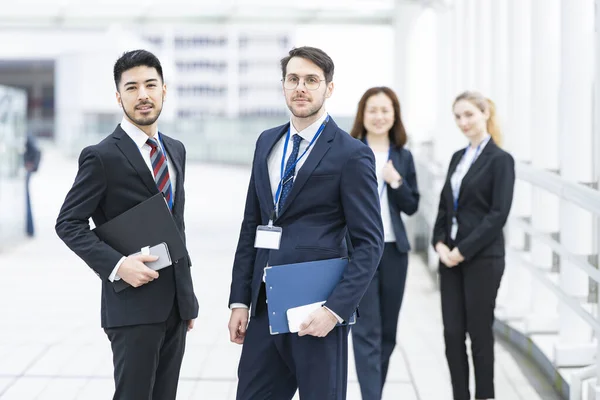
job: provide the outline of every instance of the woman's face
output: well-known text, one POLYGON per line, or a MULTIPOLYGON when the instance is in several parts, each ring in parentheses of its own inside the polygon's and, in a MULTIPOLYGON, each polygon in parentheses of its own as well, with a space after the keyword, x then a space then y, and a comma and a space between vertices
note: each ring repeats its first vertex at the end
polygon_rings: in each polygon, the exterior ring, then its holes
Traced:
POLYGON ((454 106, 454 110, 455 122, 459 128, 467 138, 472 138, 483 134, 487 129, 487 121, 489 117, 488 112, 483 112, 471 102, 467 100, 459 100, 454 106))
POLYGON ((387 135, 393 126, 395 118, 395 114, 392 100, 384 93, 378 93, 368 98, 365 105, 364 120, 364 126, 367 133, 378 135, 387 135))

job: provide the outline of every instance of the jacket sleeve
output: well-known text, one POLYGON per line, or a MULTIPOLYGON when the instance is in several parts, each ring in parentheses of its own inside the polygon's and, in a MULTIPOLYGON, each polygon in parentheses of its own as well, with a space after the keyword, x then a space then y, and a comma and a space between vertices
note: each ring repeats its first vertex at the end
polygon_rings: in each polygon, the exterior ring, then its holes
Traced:
POLYGON ((101 157, 90 147, 83 149, 79 158, 79 168, 73 186, 67 194, 58 216, 55 228, 58 235, 68 247, 93 269, 101 279, 108 280, 111 273, 123 255, 99 239, 90 229, 89 220, 98 207, 106 192, 107 184, 104 168, 101 157))
POLYGON ((440 196, 438 208, 438 212, 436 217, 432 234, 431 244, 435 249, 436 243, 441 242, 447 244, 447 239, 448 225, 447 227, 448 207, 446 197, 444 194, 444 190, 446 182, 450 179, 450 170, 456 154, 451 158, 448 169, 444 183, 440 192, 440 196))
POLYGON ((373 152, 366 146, 361 146, 347 162, 342 171, 340 195, 348 232, 348 237, 353 247, 352 256, 340 280, 324 305, 341 317, 344 321, 348 321, 367 289, 378 266, 383 250, 384 240, 373 152))
POLYGON ((475 229, 466 237, 456 245, 466 261, 471 258, 482 249, 488 245, 500 235, 508 217, 511 208, 513 196, 515 179, 514 159, 510 154, 503 152, 502 155, 495 158, 493 166, 493 180, 491 204, 490 210, 475 229))
POLYGON ((233 303, 243 304, 249 307, 251 302, 251 288, 254 266, 257 250, 254 246, 257 226, 261 223, 261 212, 256 190, 254 173, 256 160, 256 149, 255 152, 250 180, 247 193, 245 208, 232 270, 232 280, 228 307, 233 303))
POLYGON ((413 157, 409 150, 405 150, 408 155, 407 160, 407 175, 402 177, 402 182, 401 186, 394 190, 389 184, 387 186, 388 190, 391 194, 392 199, 398 207, 398 209, 408 215, 413 215, 418 209, 420 194, 419 194, 415 167, 413 157))

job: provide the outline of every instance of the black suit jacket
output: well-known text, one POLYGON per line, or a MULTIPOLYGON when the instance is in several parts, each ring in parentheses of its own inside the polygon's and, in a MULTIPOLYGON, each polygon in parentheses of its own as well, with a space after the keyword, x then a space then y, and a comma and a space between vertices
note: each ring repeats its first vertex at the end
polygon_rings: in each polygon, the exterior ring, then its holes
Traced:
MULTIPOLYGON (((129 287, 117 294, 108 279, 120 258, 124 256, 99 239, 89 228, 89 217, 99 226, 158 193, 154 179, 136 144, 118 125, 113 133, 99 143, 83 149, 79 158, 79 169, 73 185, 67 195, 56 222, 56 232, 69 248, 88 264, 102 280, 101 323, 104 328, 162 322, 166 320, 172 308, 174 299, 177 299, 181 318, 185 320, 196 318, 198 311, 198 304, 194 294, 190 270, 191 264, 188 257, 173 261, 174 265, 161 270, 159 278, 138 288, 129 287)), ((164 146, 170 159, 170 168, 176 168, 176 189, 173 207, 173 218, 185 241, 184 209, 185 199, 185 148, 181 142, 161 134, 164 146)))
POLYGON ((505 244, 502 230, 509 214, 512 202, 515 178, 514 161, 512 156, 501 149, 490 139, 463 179, 459 193, 457 214, 458 230, 455 241, 451 240, 450 235, 453 213, 453 198, 450 179, 464 153, 464 149, 459 150, 452 156, 445 183, 441 193, 438 213, 433 232, 432 245, 442 242, 450 246, 457 246, 466 261, 475 257, 489 257, 494 256, 503 257, 505 253, 505 244))
MULTIPOLYGON (((325 303, 328 308, 347 321, 356 309, 376 270, 383 251, 383 234, 374 164, 374 155, 369 148, 342 131, 331 118, 298 173, 292 188, 274 225, 282 227, 283 232, 279 250, 255 249, 254 244, 257 225, 266 225, 274 207, 267 163, 268 156, 277 142, 288 131, 289 123, 263 132, 257 141, 241 230, 233 267, 229 303, 256 304, 265 266, 344 257, 348 255, 345 237, 347 231, 354 248, 353 256, 341 280, 325 303)), ((253 316, 257 307, 252 307, 253 316)))

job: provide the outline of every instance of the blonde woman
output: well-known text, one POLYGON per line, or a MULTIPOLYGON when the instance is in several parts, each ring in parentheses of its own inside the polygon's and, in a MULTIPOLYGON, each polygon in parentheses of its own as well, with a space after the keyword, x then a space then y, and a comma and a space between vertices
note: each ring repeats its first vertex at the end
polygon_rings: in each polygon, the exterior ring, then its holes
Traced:
POLYGON ((453 109, 456 124, 469 142, 468 146, 455 152, 451 159, 445 183, 440 196, 439 209, 433 232, 432 244, 439 255, 439 273, 446 356, 449 367, 455 400, 470 400, 469 381, 469 367, 465 342, 467 332, 470 337, 475 377, 475 399, 494 399, 494 340, 493 329, 495 301, 505 264, 505 248, 503 229, 511 207, 515 177, 513 157, 499 147, 501 143, 501 134, 497 121, 494 103, 477 92, 464 92, 454 100, 453 109))

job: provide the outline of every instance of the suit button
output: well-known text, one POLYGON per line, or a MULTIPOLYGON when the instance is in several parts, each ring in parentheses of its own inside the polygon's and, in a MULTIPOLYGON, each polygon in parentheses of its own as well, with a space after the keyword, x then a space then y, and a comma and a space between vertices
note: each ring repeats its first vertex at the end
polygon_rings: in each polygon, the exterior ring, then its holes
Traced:
POLYGON ((177 260, 173 263, 177 264, 178 262, 178 260, 177 260))

